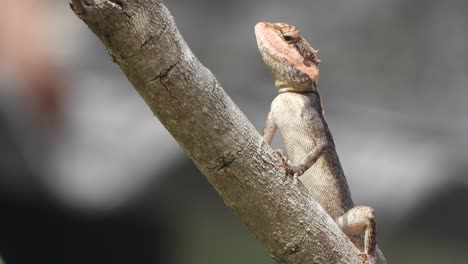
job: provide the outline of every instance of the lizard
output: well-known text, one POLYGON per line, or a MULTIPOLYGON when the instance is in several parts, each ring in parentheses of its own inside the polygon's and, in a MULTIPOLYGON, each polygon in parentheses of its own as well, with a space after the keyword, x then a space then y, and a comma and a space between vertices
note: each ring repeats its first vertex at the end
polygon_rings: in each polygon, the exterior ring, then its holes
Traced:
POLYGON ((275 23, 259 22, 255 27, 255 32, 258 48, 265 63, 272 73, 279 94, 272 102, 263 133, 263 141, 270 145, 277 130, 282 138, 289 160, 281 150, 275 150, 287 175, 292 176, 294 184, 299 179, 309 192, 361 252, 360 256, 365 263, 386 263, 385 258, 377 246, 376 233, 376 223, 374 210, 367 206, 355 206, 351 197, 350 190, 337 154, 333 138, 326 121, 320 96, 318 90, 319 68, 318 50, 314 50, 302 36, 299 30, 294 26, 283 23, 275 23))

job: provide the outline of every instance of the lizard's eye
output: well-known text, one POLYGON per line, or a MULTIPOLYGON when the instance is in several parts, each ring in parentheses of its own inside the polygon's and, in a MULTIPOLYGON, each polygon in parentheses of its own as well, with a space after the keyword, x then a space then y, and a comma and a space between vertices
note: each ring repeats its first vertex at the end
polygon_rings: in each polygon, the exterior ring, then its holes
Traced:
POLYGON ((295 40, 294 39, 293 37, 289 35, 285 35, 284 38, 284 39, 287 43, 291 43, 295 40))

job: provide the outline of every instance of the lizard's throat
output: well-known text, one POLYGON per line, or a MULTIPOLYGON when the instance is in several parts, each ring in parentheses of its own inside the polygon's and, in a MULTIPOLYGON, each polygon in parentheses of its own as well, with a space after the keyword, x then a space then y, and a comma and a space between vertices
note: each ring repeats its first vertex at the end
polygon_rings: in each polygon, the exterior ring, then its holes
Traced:
POLYGON ((315 92, 317 91, 317 87, 316 83, 309 79, 296 82, 297 81, 288 80, 287 78, 283 78, 276 76, 275 77, 275 85, 280 93, 287 92, 315 92))
POLYGON ((318 72, 318 68, 314 67, 307 67, 298 63, 296 63, 284 57, 281 57, 281 54, 270 54, 266 52, 262 54, 265 62, 272 74, 275 82, 276 87, 278 88, 279 92, 293 91, 296 92, 315 91, 317 90, 318 72))

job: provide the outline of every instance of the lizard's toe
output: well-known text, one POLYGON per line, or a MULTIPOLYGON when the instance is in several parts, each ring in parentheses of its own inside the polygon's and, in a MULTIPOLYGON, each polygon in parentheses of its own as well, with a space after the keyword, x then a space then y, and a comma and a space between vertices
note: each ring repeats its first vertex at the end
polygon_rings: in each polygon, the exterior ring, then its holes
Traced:
POLYGON ((298 174, 296 173, 294 173, 293 176, 293 183, 291 184, 296 185, 297 185, 298 178, 298 174))
POLYGON ((373 264, 375 263, 373 259, 368 253, 362 252, 359 255, 359 256, 363 262, 365 264, 373 264))
POLYGON ((367 263, 365 264, 369 263, 369 258, 368 254, 367 254, 363 252, 359 254, 359 256, 363 262, 363 263, 367 263))

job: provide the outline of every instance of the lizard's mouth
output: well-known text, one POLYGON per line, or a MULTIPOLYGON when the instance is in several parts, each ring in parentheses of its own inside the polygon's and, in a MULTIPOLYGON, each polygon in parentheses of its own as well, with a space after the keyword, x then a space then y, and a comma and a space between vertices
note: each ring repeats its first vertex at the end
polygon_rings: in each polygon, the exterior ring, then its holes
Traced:
POLYGON ((259 31, 260 33, 263 29, 264 31, 264 28, 269 26, 270 24, 271 26, 271 23, 265 22, 258 22, 255 27, 255 32, 258 37, 259 31))

